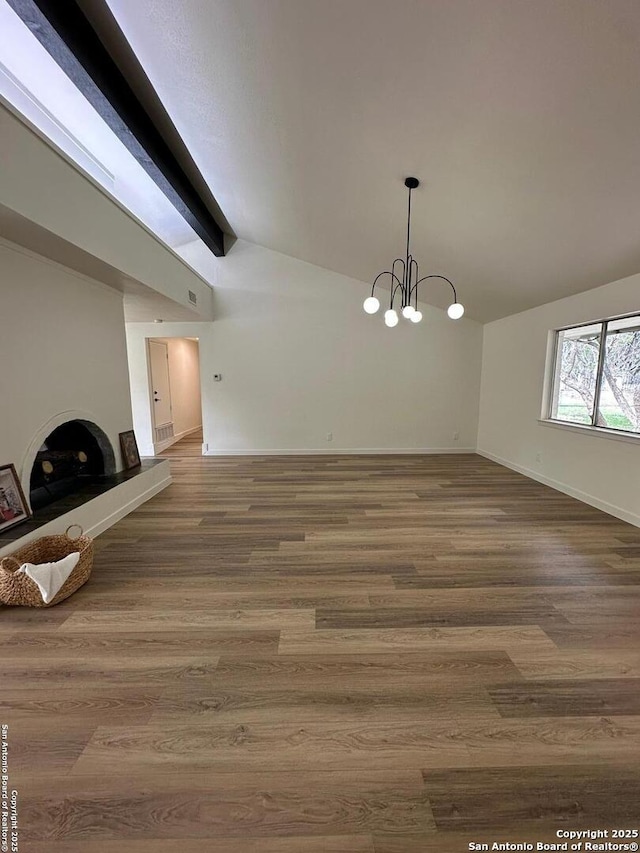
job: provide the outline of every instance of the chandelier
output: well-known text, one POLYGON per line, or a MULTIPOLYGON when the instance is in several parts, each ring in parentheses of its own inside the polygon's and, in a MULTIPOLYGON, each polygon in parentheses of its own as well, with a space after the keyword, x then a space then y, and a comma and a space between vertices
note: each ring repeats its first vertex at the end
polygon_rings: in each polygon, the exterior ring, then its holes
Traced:
POLYGON ((455 287, 449 279, 440 275, 428 275, 420 278, 418 264, 410 252, 411 218, 411 192, 419 186, 419 180, 414 177, 407 177, 404 182, 408 190, 407 238, 405 258, 395 258, 390 270, 382 271, 374 280, 370 296, 365 299, 363 306, 366 313, 374 314, 380 309, 380 301, 374 294, 377 282, 385 276, 390 276, 390 304, 384 315, 385 324, 389 327, 395 327, 399 321, 398 311, 394 307, 394 303, 398 306, 403 317, 414 323, 419 323, 422 319, 422 313, 418 308, 418 285, 428 279, 441 279, 449 284, 453 292, 453 302, 449 307, 447 312, 449 317, 455 320, 461 318, 464 313, 464 306, 458 302, 455 287))

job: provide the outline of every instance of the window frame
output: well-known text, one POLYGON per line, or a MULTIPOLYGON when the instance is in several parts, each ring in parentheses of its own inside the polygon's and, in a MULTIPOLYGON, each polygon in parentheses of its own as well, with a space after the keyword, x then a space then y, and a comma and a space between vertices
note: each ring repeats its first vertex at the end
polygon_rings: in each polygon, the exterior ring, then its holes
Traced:
POLYGON ((636 318, 640 330, 640 310, 628 313, 559 327, 552 330, 553 340, 550 352, 549 366, 547 376, 548 384, 544 399, 543 413, 540 423, 594 433, 610 437, 617 437, 634 440, 640 440, 640 432, 609 426, 600 426, 595 423, 600 402, 603 382, 603 370, 606 353, 606 344, 609 325, 620 320, 636 318), (561 333, 587 327, 600 325, 600 342, 595 381, 594 403, 591 413, 591 423, 587 424, 563 420, 552 415, 556 394, 560 386, 560 361, 562 352, 559 343, 561 333))

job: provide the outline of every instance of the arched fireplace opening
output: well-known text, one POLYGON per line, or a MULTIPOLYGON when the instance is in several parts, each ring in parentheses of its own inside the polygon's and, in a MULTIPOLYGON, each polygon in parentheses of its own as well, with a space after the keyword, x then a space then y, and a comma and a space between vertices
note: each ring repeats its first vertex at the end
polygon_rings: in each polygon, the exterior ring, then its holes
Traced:
POLYGON ((45 440, 38 451, 31 471, 30 482, 30 507, 35 511, 77 491, 85 485, 115 473, 115 456, 110 441, 104 432, 94 423, 84 420, 71 420, 55 428, 45 440))

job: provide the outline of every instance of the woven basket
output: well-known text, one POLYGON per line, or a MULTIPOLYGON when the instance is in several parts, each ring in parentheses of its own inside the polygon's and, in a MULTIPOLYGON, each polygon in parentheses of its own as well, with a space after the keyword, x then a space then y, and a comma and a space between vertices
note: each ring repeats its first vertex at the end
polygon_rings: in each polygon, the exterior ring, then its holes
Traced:
POLYGON ((94 548, 92 539, 83 535, 83 529, 78 525, 71 525, 64 534, 43 537, 25 546, 10 556, 3 558, 0 564, 0 603, 7 605, 19 605, 37 607, 48 607, 59 603, 71 595, 87 581, 92 569, 94 548), (25 574, 16 574, 21 565, 25 563, 37 564, 55 562, 76 551, 80 553, 79 561, 55 597, 47 605, 43 600, 40 590, 35 582, 25 574), (69 531, 75 527, 79 528, 80 533, 76 538, 69 537, 69 531))

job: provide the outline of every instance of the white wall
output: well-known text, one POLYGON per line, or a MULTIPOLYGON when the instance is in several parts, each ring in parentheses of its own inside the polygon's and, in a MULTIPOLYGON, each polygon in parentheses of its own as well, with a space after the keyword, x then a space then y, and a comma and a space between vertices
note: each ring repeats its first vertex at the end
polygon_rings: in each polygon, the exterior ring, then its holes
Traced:
MULTIPOLYGON (((483 327, 470 320, 451 322, 443 311, 423 305, 424 319, 419 325, 405 323, 388 330, 380 315, 365 316, 361 305, 371 286, 239 240, 225 259, 209 259, 218 282, 214 294, 214 324, 162 324, 163 335, 194 335, 200 338, 204 441, 210 453, 384 451, 475 450, 483 327), (213 373, 222 373, 222 382, 213 382, 213 373), (330 431, 334 441, 325 440, 330 431)), ((131 378, 135 396, 142 387, 140 359, 145 335, 157 337, 158 327, 151 324, 128 324, 129 353, 134 352, 131 378)), ((133 406, 136 425, 149 422, 148 399, 133 406)), ((207 259, 190 257, 187 248, 181 248, 188 260, 201 266, 207 259)))
POLYGON ((132 278, 194 311, 195 318, 211 319, 212 289, 181 258, 152 235, 147 229, 28 126, 0 103, 0 138, 2 142, 3 167, 0 171, 0 205, 26 219, 35 223, 108 264, 123 274, 123 279, 132 278), (197 294, 197 308, 193 309, 188 297, 189 289, 197 294))
POLYGON ((167 344, 168 352, 169 374, 174 436, 178 440, 187 434, 202 426, 202 414, 200 382, 199 348, 198 341, 187 338, 159 338, 167 344))
POLYGON ((28 496, 31 464, 27 464, 31 443, 39 433, 44 440, 47 423, 62 413, 70 413, 68 419, 82 416, 94 422, 107 433, 115 452, 117 467, 121 469, 118 433, 131 428, 132 423, 127 366, 122 295, 106 286, 0 239, 0 312, 2 332, 0 336, 0 464, 14 463, 28 496))
POLYGON ((488 324, 484 328, 484 344, 478 448, 485 455, 628 521, 640 525, 640 440, 621 440, 570 428, 554 427, 540 423, 547 344, 551 329, 640 310, 640 274, 488 324))

